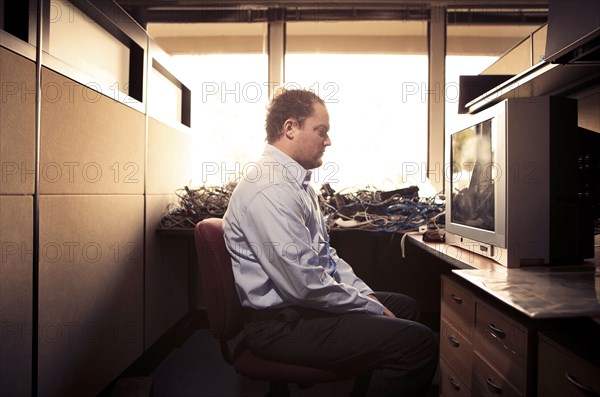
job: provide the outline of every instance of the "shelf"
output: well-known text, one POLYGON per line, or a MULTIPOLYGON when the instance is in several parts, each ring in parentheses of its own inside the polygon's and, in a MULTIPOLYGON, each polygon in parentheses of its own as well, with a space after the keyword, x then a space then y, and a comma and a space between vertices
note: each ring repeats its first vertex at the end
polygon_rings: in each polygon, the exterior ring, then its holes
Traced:
POLYGON ((549 95, 562 96, 568 96, 578 91, 594 85, 600 83, 600 64, 553 64, 544 61, 519 74, 472 100, 465 105, 469 114, 476 113, 501 101, 508 98, 526 98, 549 95))

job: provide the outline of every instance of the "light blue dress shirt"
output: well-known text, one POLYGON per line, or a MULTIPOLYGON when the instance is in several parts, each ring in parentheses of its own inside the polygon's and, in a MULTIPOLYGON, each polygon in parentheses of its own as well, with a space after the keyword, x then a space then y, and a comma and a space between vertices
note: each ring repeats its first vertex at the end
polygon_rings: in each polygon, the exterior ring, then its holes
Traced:
POLYGON ((272 145, 267 145, 262 157, 257 163, 245 164, 245 173, 232 194, 223 222, 226 245, 232 257, 232 264, 237 290, 242 306, 257 309, 274 309, 294 305, 338 313, 355 312, 383 313, 383 305, 366 297, 373 292, 353 271, 349 264, 337 256, 335 249, 329 246, 329 238, 315 191, 310 184, 311 172, 304 169, 300 164, 272 145))

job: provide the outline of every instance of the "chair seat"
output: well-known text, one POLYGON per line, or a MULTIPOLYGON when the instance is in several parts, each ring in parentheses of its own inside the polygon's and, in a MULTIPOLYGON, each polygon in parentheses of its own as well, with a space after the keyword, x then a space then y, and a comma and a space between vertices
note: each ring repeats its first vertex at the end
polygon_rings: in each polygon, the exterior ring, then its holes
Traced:
POLYGON ((350 372, 334 372, 329 370, 287 363, 272 361, 257 356, 248 349, 244 340, 240 341, 235 349, 233 357, 233 365, 237 373, 252 379, 281 383, 313 383, 326 382, 347 379, 355 375, 350 372))

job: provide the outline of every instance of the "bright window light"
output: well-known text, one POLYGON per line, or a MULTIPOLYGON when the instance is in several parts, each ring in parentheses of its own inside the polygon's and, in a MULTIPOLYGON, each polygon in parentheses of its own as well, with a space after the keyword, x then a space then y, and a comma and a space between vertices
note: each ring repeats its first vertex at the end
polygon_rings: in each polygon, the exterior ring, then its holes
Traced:
POLYGON ((315 174, 315 182, 320 183, 329 183, 336 191, 360 189, 368 187, 384 190, 388 190, 407 185, 418 184, 420 177, 408 178, 401 172, 410 164, 420 167, 424 164, 427 153, 427 74, 428 60, 426 55, 376 54, 287 54, 286 59, 286 87, 296 86, 314 90, 326 103, 330 116, 332 146, 326 150, 323 166, 315 174))
POLYGON ((264 128, 266 108, 269 102, 267 79, 268 59, 266 54, 210 54, 206 55, 178 55, 174 57, 182 73, 186 74, 186 82, 190 82, 192 95, 191 112, 191 123, 195 138, 194 151, 197 161, 192 185, 221 185, 236 180, 243 171, 260 157, 265 143, 266 132, 264 128))

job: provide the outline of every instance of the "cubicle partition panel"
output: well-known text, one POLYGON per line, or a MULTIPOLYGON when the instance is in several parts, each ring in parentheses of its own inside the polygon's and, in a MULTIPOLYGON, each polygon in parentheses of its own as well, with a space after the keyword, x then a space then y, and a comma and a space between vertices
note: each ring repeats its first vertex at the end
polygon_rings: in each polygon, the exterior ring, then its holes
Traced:
POLYGON ((191 184, 193 149, 193 141, 190 128, 190 92, 186 85, 170 71, 175 69, 169 56, 150 38, 148 46, 147 112, 146 205, 145 224, 146 230, 145 261, 145 348, 147 349, 193 309, 195 300, 192 295, 196 289, 195 268, 192 264, 194 255, 189 241, 157 235, 161 219, 167 212, 177 206, 178 200, 176 192, 191 184))
POLYGON ((32 218, 33 199, 31 195, 18 196, 14 195, 0 195, 0 321, 1 325, 0 352, 0 396, 24 396, 31 395, 32 350, 32 261, 33 241, 32 218))
POLYGON ((80 83, 44 68, 42 72, 42 91, 40 145, 40 197, 39 330, 39 355, 38 374, 40 395, 68 395, 78 390, 90 394, 97 394, 143 352, 143 254, 145 115, 80 83))
POLYGON ((155 232, 169 202, 177 201, 174 191, 190 181, 189 161, 191 153, 189 90, 171 73, 167 54, 154 47, 159 61, 148 56, 149 35, 112 0, 48 0, 23 2, 22 7, 7 7, 6 1, 0 0, 0 171, 0 395, 78 396, 96 395, 106 389, 167 330, 189 311, 189 254, 175 246, 161 247, 155 232), (165 88, 178 102, 152 120, 146 101, 149 69, 165 77, 155 86, 154 97, 173 98, 162 93, 165 88), (36 38, 37 26, 42 26, 40 37, 36 38))
POLYGON ((38 389, 41 396, 96 395, 143 353, 143 195, 41 195, 40 202, 39 328, 38 389))
POLYGON ((0 47, 0 82, 1 86, 0 109, 0 158, 1 162, 0 195, 28 194, 34 194, 35 150, 35 96, 36 86, 35 63, 29 59, 4 48, 0 47))
POLYGON ((31 394, 32 352, 32 302, 33 203, 35 163, 34 159, 35 145, 35 62, 10 50, 0 47, 0 84, 1 88, 0 109, 0 396, 25 396, 31 394))
POLYGON ((148 116, 148 147, 146 181, 146 240, 145 251, 146 255, 145 270, 145 347, 149 348, 155 341, 192 309, 193 300, 190 295, 194 281, 195 267, 190 267, 192 252, 188 241, 158 235, 157 230, 160 226, 161 219, 178 201, 175 192, 190 183, 190 174, 192 154, 192 137, 185 126, 178 128, 148 116))
POLYGON ((42 88, 46 92, 42 96, 41 115, 40 194, 144 194, 145 124, 145 115, 99 92, 48 69, 42 69, 42 88))
POLYGON ((192 309, 191 305, 190 286, 193 281, 194 269, 190 267, 191 262, 195 257, 190 253, 191 243, 182 239, 161 236, 157 234, 161 219, 169 205, 177 201, 177 197, 173 195, 154 194, 146 196, 146 221, 145 270, 144 274, 145 290, 144 320, 145 324, 145 349, 149 348, 167 331, 187 314, 192 309))

